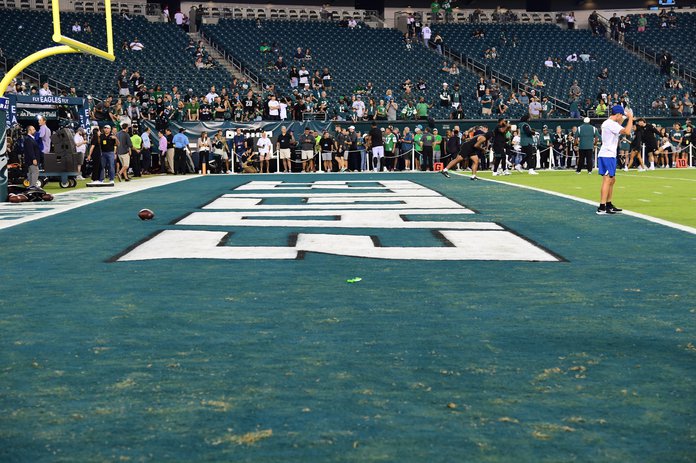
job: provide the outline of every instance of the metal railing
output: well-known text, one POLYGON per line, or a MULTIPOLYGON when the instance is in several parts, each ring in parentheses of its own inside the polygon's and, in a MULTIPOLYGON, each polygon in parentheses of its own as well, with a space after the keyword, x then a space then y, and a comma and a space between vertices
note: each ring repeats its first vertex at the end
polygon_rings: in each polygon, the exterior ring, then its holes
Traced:
POLYGON ((229 63, 242 74, 248 77, 251 82, 258 86, 261 86, 261 80, 259 76, 253 72, 238 59, 219 46, 208 36, 204 34, 203 30, 199 30, 198 32, 201 38, 210 46, 214 49, 229 63))

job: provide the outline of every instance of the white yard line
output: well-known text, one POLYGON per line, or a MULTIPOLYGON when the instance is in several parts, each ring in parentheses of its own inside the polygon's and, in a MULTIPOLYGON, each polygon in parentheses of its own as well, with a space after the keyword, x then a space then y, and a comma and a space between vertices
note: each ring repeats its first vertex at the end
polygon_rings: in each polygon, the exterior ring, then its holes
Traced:
POLYGON ((126 182, 118 183, 112 187, 89 187, 54 194, 54 200, 50 202, 21 203, 17 204, 9 203, 0 203, 0 230, 12 227, 20 224, 37 220, 101 201, 157 187, 195 178, 198 176, 192 175, 188 176, 158 176, 126 182))
MULTIPOLYGON (((624 210, 622 214, 627 215, 665 226, 696 235, 696 228, 691 227, 636 212, 624 210)), ((552 195, 591 205, 597 207, 597 201, 593 201, 565 194, 534 187, 485 178, 479 178, 482 180, 527 189, 552 195)), ((451 172, 457 175, 468 178, 468 175, 451 172)))

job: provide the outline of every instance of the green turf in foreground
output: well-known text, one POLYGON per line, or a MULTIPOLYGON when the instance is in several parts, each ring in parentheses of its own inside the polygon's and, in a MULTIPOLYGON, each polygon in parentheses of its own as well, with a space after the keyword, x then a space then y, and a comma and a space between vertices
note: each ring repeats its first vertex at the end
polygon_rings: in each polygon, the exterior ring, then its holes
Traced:
MULTIPOLYGON (((696 227, 696 169, 662 169, 643 173, 635 170, 628 172, 617 172, 617 180, 614 193, 614 203, 622 208, 693 227, 696 227)), ((565 194, 598 202, 601 179, 595 170, 591 176, 585 172, 578 174, 572 171, 543 171, 537 176, 515 173, 509 176, 492 177, 491 172, 481 172, 478 176, 515 184, 524 185, 565 194)))
MULTIPOLYGON (((696 290, 692 281, 696 236, 623 214, 612 218, 596 216, 592 206, 501 183, 475 182, 433 174, 351 174, 279 176, 209 176, 127 194, 1 231, 0 344, 0 462, 81 462, 86 461, 179 462, 466 462, 515 463, 600 462, 693 463, 696 452, 694 401, 696 394, 696 290), (462 262, 359 259, 316 253, 291 261, 265 260, 224 261, 191 259, 109 262, 110 257, 161 230, 200 228, 174 224, 183 216, 250 180, 316 181, 329 179, 354 180, 402 179, 417 182, 479 212, 465 220, 497 222, 565 258, 565 262, 462 262), (135 216, 142 206, 155 210, 156 220, 142 222, 135 216)), ((228 244, 287 245, 289 233, 371 234, 385 246, 439 244, 428 230, 293 228, 210 226, 234 234, 228 244)))

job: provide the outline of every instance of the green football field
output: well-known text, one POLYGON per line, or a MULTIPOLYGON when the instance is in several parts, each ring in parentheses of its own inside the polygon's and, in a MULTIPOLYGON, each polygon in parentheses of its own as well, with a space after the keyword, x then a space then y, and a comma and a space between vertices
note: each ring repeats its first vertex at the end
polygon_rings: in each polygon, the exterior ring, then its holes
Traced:
MULTIPOLYGON (((146 461, 323 462, 562 462, 693 462, 696 451, 696 288, 692 282, 696 260, 696 235, 628 215, 596 216, 594 206, 511 185, 431 174, 207 176, 111 198, 0 231, 3 242, 0 315, 0 462, 146 461), (156 212, 155 220, 142 222, 135 216, 145 206, 156 212)), ((616 204, 628 208, 638 199, 663 200, 671 189, 687 200, 692 172, 659 172, 666 179, 634 195, 631 176, 619 175, 616 204)), ((594 200, 599 176, 543 173, 536 178, 520 175, 504 178, 541 188, 565 190, 594 200)), ((662 218, 693 225, 696 202, 692 198, 681 215, 662 218)))
MULTIPOLYGON (((618 171, 614 194, 615 198, 614 203, 623 208, 696 228, 696 169, 659 169, 654 171, 640 172, 633 170, 628 172, 618 171)), ((532 176, 525 173, 494 177, 488 172, 481 172, 481 178, 491 178, 502 181, 553 191, 598 202, 601 179, 595 170, 591 176, 585 172, 578 174, 573 171, 540 171, 540 175, 532 176)))

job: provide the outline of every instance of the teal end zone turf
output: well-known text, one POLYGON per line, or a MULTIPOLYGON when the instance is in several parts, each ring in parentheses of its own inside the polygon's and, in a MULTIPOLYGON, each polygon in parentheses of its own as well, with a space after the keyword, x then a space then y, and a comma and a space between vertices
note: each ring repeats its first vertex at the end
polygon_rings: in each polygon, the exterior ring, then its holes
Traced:
POLYGON ((696 449, 696 291, 693 284, 696 236, 627 216, 595 216, 594 207, 511 186, 424 174, 332 176, 208 176, 119 197, 1 231, 3 245, 0 312, 0 462, 68 461, 403 462, 560 462, 693 462, 696 449), (417 181, 479 212, 466 220, 495 221, 564 258, 564 262, 386 261, 307 253, 302 260, 180 260, 109 262, 113 257, 159 230, 196 228, 234 231, 232 244, 285 246, 289 233, 374 234, 384 246, 439 245, 431 234, 416 230, 296 229, 189 227, 169 224, 245 182, 281 178, 286 181, 397 179, 417 181), (144 206, 156 211, 156 220, 142 223, 135 214, 144 206))

